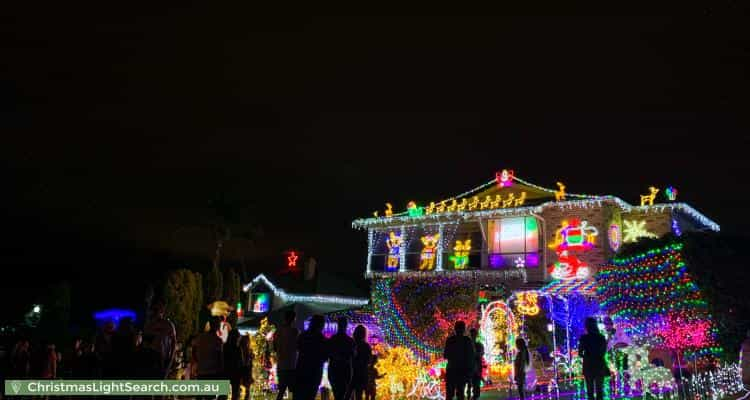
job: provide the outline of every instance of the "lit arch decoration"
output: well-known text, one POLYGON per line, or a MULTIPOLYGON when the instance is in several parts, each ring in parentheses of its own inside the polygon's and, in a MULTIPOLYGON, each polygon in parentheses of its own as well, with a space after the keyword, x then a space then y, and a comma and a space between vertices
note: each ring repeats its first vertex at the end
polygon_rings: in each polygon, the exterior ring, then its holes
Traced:
POLYGON ((515 338, 518 334, 518 327, 513 312, 506 302, 501 300, 495 300, 483 306, 481 315, 480 326, 485 352, 485 361, 489 367, 491 374, 494 368, 504 369, 507 371, 511 363, 510 353, 514 352, 514 346, 515 338), (495 349, 498 344, 498 339, 495 334, 493 314, 499 313, 497 312, 505 313, 506 329, 507 328, 504 352, 502 356, 503 362, 500 361, 500 355, 495 349))

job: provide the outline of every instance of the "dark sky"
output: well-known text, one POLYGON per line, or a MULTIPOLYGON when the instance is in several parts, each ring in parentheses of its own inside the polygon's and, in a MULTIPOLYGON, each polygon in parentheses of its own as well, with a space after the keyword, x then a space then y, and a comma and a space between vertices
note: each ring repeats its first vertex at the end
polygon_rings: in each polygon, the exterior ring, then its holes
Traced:
POLYGON ((211 203, 221 196, 243 210, 242 223, 262 226, 266 236, 251 251, 238 244, 230 259, 244 253, 255 269, 272 268, 286 248, 297 248, 318 259, 319 267, 358 277, 364 269, 365 233, 350 230, 351 220, 381 208, 386 200, 402 208, 408 200, 432 201, 490 180, 498 168, 514 168, 519 176, 547 187, 562 179, 570 192, 612 194, 634 203, 649 185, 678 187, 681 197, 731 232, 744 232, 750 220, 746 212, 748 161, 750 35, 747 22, 733 8, 689 10, 690 18, 642 17, 362 18, 285 17, 262 15, 251 7, 237 8, 221 5, 172 8, 153 2, 147 10, 105 3, 81 5, 67 3, 18 5, 2 23, 3 61, 0 65, 0 106, 3 245, 3 286, 34 285, 61 277, 111 276, 124 269, 147 275, 149 268, 199 262, 213 253, 210 235, 195 228, 211 221, 211 203))

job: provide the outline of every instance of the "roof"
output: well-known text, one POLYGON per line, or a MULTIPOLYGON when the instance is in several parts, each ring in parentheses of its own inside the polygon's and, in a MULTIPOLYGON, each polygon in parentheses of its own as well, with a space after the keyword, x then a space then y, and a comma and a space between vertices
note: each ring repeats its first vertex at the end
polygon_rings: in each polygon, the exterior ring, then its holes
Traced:
POLYGON ((275 296, 279 297, 286 303, 316 303, 319 307, 332 306, 363 306, 369 303, 369 299, 356 297, 318 294, 309 294, 289 293, 273 284, 264 274, 259 274, 249 283, 243 286, 243 291, 247 292, 257 285, 263 283, 273 292, 275 296))
POLYGON ((719 225, 687 204, 678 202, 660 203, 642 206, 634 206, 615 196, 564 193, 565 200, 556 201, 555 195, 559 191, 534 184, 514 176, 512 186, 501 187, 497 178, 468 191, 438 202, 448 206, 444 212, 425 212, 409 214, 409 210, 387 216, 356 219, 352 223, 352 228, 373 228, 400 225, 408 226, 429 223, 452 222, 459 220, 471 220, 509 216, 520 216, 541 213, 549 208, 577 209, 611 204, 619 208, 624 212, 662 213, 667 211, 682 213, 696 222, 706 230, 720 231, 719 225), (475 198, 484 199, 490 198, 517 199, 523 194, 523 200, 494 208, 457 211, 456 205, 475 198), (452 205, 455 211, 448 211, 452 205))

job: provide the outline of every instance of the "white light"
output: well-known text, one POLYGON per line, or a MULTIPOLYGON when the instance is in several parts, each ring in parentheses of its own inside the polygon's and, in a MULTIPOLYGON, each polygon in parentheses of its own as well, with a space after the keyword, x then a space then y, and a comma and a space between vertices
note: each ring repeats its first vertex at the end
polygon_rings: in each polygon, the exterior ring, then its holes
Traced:
POLYGON ((40 313, 41 309, 42 308, 38 305, 35 305, 33 308, 33 313, 40 313))
POLYGON ((547 328, 548 332, 553 332, 554 328, 554 325, 550 323, 548 325, 547 323, 547 328))
POLYGON ((296 302, 304 303, 307 302, 311 302, 352 306, 363 306, 369 303, 369 299, 356 298, 352 297, 317 295, 300 295, 288 294, 282 289, 278 288, 272 283, 262 274, 260 274, 250 283, 243 287, 243 291, 246 292, 250 290, 256 283, 261 282, 265 283, 273 292, 275 296, 280 297, 285 303, 296 302))

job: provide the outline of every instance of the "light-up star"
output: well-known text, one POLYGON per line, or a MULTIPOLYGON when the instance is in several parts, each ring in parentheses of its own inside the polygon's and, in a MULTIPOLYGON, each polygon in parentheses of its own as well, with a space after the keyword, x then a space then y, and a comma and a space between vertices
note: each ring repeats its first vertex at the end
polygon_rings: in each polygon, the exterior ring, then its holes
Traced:
POLYGON ((294 251, 293 250, 287 258, 288 262, 288 267, 296 267, 297 265, 297 263, 298 257, 294 251))
POLYGON ((525 260, 523 257, 519 257, 514 260, 516 269, 517 268, 525 268, 525 260))
POLYGON ((623 221, 624 225, 623 233, 624 235, 623 242, 628 243, 636 242, 640 238, 646 237, 649 238, 657 238, 657 235, 651 232, 647 231, 645 226, 646 222, 645 220, 637 221, 630 221, 626 220, 623 221))

